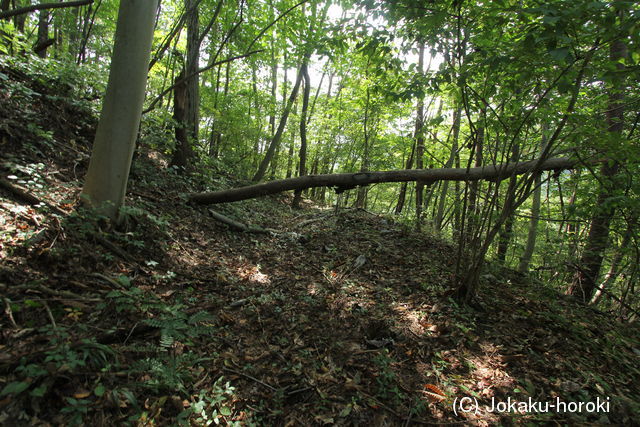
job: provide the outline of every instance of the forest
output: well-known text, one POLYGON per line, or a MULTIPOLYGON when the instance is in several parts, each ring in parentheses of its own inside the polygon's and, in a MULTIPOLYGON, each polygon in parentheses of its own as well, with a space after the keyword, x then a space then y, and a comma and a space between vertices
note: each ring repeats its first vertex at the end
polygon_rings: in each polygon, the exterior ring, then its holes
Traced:
POLYGON ((0 0, 0 425, 375 425, 634 424, 640 415, 640 228, 639 223, 640 123, 640 4, 630 0, 445 0, 64 0, 44 4, 31 0, 0 0))

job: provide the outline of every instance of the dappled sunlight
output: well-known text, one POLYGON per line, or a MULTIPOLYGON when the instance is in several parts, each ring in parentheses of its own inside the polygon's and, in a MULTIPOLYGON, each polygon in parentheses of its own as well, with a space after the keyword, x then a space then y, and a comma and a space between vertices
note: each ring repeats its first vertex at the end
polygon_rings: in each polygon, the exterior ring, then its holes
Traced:
POLYGON ((238 267, 237 272, 238 277, 249 282, 264 285, 268 285, 272 283, 268 275, 265 274, 260 271, 260 265, 253 265, 247 264, 242 266, 238 267))

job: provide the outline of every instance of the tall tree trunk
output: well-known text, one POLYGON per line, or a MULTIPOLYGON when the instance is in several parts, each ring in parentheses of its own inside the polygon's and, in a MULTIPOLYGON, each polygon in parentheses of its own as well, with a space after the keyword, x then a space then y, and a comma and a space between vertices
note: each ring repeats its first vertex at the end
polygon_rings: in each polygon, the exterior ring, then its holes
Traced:
MULTIPOLYGON (((370 88, 366 87, 366 92, 365 111, 363 123, 363 137, 364 141, 363 148, 363 155, 361 165, 360 172, 365 172, 369 170, 370 164, 370 118, 371 114, 370 107, 370 88)), ((357 192, 355 207, 360 208, 366 208, 367 187, 363 186, 359 186, 357 192)))
MULTIPOLYGON (((19 15, 14 17, 14 25, 18 32, 20 33, 24 33, 25 31, 25 25, 28 14, 21 14, 19 15)), ((13 4, 17 7, 17 1, 13 4)), ((29 0, 28 4, 32 3, 29 0)))
MULTIPOLYGON (((467 241, 471 241, 478 230, 477 229, 479 223, 478 218, 480 209, 478 205, 479 182, 472 182, 467 185, 469 185, 469 189, 467 209, 467 224, 465 228, 467 236, 467 241)), ((482 166, 483 160, 483 150, 485 135, 485 127, 484 123, 486 118, 486 110, 482 108, 474 140, 471 156, 474 157, 474 166, 478 167, 482 166)), ((499 245, 498 258, 506 254, 506 246, 499 245), (500 249, 504 249, 502 253, 500 249)), ((508 234, 501 234, 501 241, 503 245, 508 245, 508 234)), ((512 218, 505 223, 505 229, 510 229, 513 224, 512 218)), ((517 161, 517 159, 512 158, 511 161, 517 161)))
MULTIPOLYGON (((304 85, 303 100, 300 121, 300 135, 301 143, 299 153, 299 176, 305 176, 307 173, 306 165, 307 161, 307 134, 306 130, 307 120, 307 115, 310 97, 310 78, 306 61, 301 65, 301 70, 303 75, 304 85)), ((298 190, 294 192, 294 198, 292 202, 292 207, 295 209, 299 209, 302 196, 302 190, 298 190)))
POLYGON ((47 50, 50 45, 56 40, 52 39, 49 39, 49 10, 40 10, 39 12, 38 27, 37 40, 34 46, 34 52, 41 58, 46 58, 47 54, 47 50))
MULTIPOLYGON (((518 269, 519 272, 523 273, 527 272, 535 249, 541 204, 541 173, 535 178, 531 211, 531 215, 525 247, 523 254, 520 258, 518 269)), ((542 129, 541 148, 540 152, 543 152, 546 144, 546 133, 548 130, 547 124, 543 124, 542 129)))
MULTIPOLYGON (((293 173, 293 166, 295 146, 296 136, 296 129, 295 127, 291 133, 290 142, 288 149, 286 176, 287 179, 292 177, 293 173)), ((298 110, 298 102, 296 101, 293 107, 293 114, 296 115, 298 110)))
MULTIPOLYGON (((398 200, 397 204, 395 208, 395 214, 397 215, 401 214, 404 207, 405 202, 408 183, 405 182, 401 184, 398 200)), ((412 141, 411 149, 410 150, 410 154, 406 162, 405 169, 411 169, 413 166, 415 151, 416 146, 415 141, 412 141)))
MULTIPOLYGON (((176 123, 176 136, 185 137, 187 140, 178 140, 171 162, 172 166, 178 167, 178 171, 187 171, 191 169, 195 153, 194 149, 198 140, 199 128, 199 76, 196 72, 199 68, 199 53, 200 49, 199 32, 199 16, 197 6, 197 0, 185 0, 185 8, 187 16, 187 44, 186 63, 183 76, 187 77, 185 83, 185 109, 182 122, 176 123), (179 128, 184 128, 184 136, 179 128)), ((179 89, 174 90, 174 100, 178 95, 179 89)))
MULTIPOLYGON (((512 237, 514 221, 514 216, 515 208, 508 207, 509 212, 504 222, 503 227, 498 231, 497 253, 496 258, 501 265, 504 265, 506 258, 506 254, 512 237)), ((515 176, 511 178, 505 199, 505 204, 511 204, 514 199, 515 201, 515 193, 517 181, 517 177, 515 176)), ((518 162, 520 157, 520 147, 516 142, 512 148, 511 162, 518 162)), ((472 228, 476 226, 478 213, 476 212, 471 220, 472 228)), ((506 206, 503 211, 507 210, 506 206)), ((479 235, 479 230, 477 234, 479 235)))
MULTIPOLYGON (((414 138, 416 142, 416 169, 423 169, 425 145, 424 130, 424 97, 420 96, 417 103, 414 138)), ((423 206, 424 182, 418 181, 416 184, 416 198, 415 202, 416 222, 416 229, 420 232, 421 226, 422 212, 423 206)), ((425 44, 421 41, 419 45, 418 72, 421 76, 424 72, 424 58, 425 44)))
MULTIPOLYGON (((199 25, 198 0, 186 0, 185 10, 189 11, 187 18, 187 39, 186 76, 192 76, 188 78, 186 83, 187 87, 187 130, 191 145, 194 147, 198 140, 199 134, 199 108, 200 104, 199 83, 199 74, 195 74, 199 68, 200 44, 199 25)), ((191 165, 182 165, 188 167, 191 165)))
MULTIPOLYGON (((569 220, 564 230, 562 226, 560 227, 561 231, 565 231, 565 236, 569 242, 568 251, 568 258, 572 260, 576 258, 579 243, 580 227, 580 223, 569 220)), ((573 211, 576 202, 578 189, 580 182, 580 170, 576 171, 570 171, 570 175, 575 177, 575 185, 568 202, 567 209, 569 212, 573 211)))
POLYGON ((634 217, 633 222, 629 224, 622 241, 615 253, 614 258, 612 259, 610 267, 604 278, 604 281, 599 285, 590 302, 590 304, 595 305, 599 302, 605 290, 609 289, 618 276, 618 271, 619 265, 625 255, 625 251, 630 242, 633 235, 633 230, 638 219, 634 217))
POLYGON ((281 117, 277 130, 270 143, 263 159, 259 166, 259 167, 252 180, 255 182, 262 180, 272 159, 277 147, 279 144, 285 129, 287 121, 293 105, 298 94, 303 76, 303 65, 307 63, 308 59, 309 58, 305 57, 297 75, 296 80, 281 117))
POLYGON ((275 46, 272 51, 271 78, 271 103, 272 103, 270 111, 269 124, 270 134, 272 138, 275 133, 276 110, 277 110, 276 106, 277 102, 276 98, 277 92, 277 80, 278 64, 277 59, 275 56, 275 46))
MULTIPOLYGON (((604 164, 600 169, 601 183, 594 214, 591 221, 589 233, 584 251, 578 263, 578 268, 566 293, 581 298, 584 302, 588 302, 592 299, 600 271, 603 257, 609 242, 609 229, 615 209, 608 199, 614 194, 614 185, 612 181, 618 171, 620 166, 618 162, 604 164)), ((609 100, 606 114, 609 133, 617 139, 622 137, 624 114, 624 83, 621 76, 616 76, 609 91, 609 100)), ((625 68, 620 60, 627 57, 627 48, 622 35, 610 44, 610 58, 616 65, 619 71, 625 68)), ((622 13, 618 12, 618 19, 622 19, 622 13)))
MULTIPOLYGON (((456 160, 457 158, 458 145, 462 107, 459 104, 454 112, 453 120, 452 139, 452 146, 450 155, 445 165, 445 168, 451 168, 456 160)), ((446 197, 448 192, 449 182, 447 181, 443 181, 441 187, 440 196, 438 202, 438 208, 434 220, 434 226, 436 230, 440 231, 442 230, 446 201, 446 197)), ((457 190, 455 194, 459 194, 457 190)))
POLYGON ((499 234, 498 239, 498 243, 496 259, 500 265, 504 265, 506 261, 506 256, 511 239, 513 231, 514 220, 513 215, 510 215, 505 221, 504 227, 499 234))
POLYGON ((139 1, 135 0, 120 0, 114 46, 107 88, 93 146, 91 159, 82 192, 84 199, 114 221, 118 219, 119 210, 124 201, 131 162, 140 121, 146 86, 147 70, 150 57, 156 11, 158 7, 158 0, 139 1))
MULTIPOLYGON (((282 145, 282 143, 278 143, 275 150, 270 166, 271 171, 270 175, 270 179, 275 179, 279 163, 282 145)), ((284 72, 282 87, 283 87, 282 94, 282 105, 283 111, 287 104, 287 92, 288 74, 288 70, 286 66, 283 66, 284 72)), ((275 134, 275 119, 277 110, 276 103, 276 98, 273 98, 273 124, 270 136, 272 139, 275 134)), ((293 112, 295 116, 297 112, 297 100, 294 104, 293 112)), ((290 162, 288 159, 288 167, 291 164, 292 160, 290 162)), ((285 54, 285 64, 286 62, 286 52, 285 54)), ((295 137, 291 140, 294 141, 295 137)))
MULTIPOLYGON (((218 122, 219 120, 219 116, 214 118, 211 128, 209 148, 209 153, 210 157, 214 158, 218 158, 220 154, 220 142, 219 138, 220 132, 219 128, 220 126, 218 122)), ((220 96, 220 84, 221 80, 222 64, 220 64, 217 68, 216 74, 214 98, 213 105, 214 111, 218 111, 219 100, 220 96)))
POLYGON ((176 145, 173 152, 171 166, 185 167, 188 163, 189 159, 193 157, 192 148, 189 139, 187 125, 187 84, 184 78, 185 71, 184 67, 175 79, 173 111, 173 118, 175 122, 175 133, 176 145))

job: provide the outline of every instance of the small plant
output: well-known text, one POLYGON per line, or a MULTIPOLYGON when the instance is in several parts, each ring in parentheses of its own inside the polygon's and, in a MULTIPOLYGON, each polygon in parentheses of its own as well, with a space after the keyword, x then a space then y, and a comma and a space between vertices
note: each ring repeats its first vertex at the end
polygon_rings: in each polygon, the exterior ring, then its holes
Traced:
POLYGON ((178 418, 179 425, 191 425, 189 421, 198 425, 209 425, 213 424, 218 425, 223 421, 225 425, 234 426, 240 426, 240 422, 233 422, 226 419, 232 415, 231 405, 233 401, 235 389, 229 382, 225 382, 222 376, 213 385, 210 390, 201 390, 199 394, 189 408, 181 413, 178 418))
POLYGON ((383 353, 376 355, 373 360, 378 369, 376 380, 378 386, 377 389, 377 395, 384 400, 389 400, 397 405, 406 397, 398 388, 396 375, 391 366, 394 360, 391 358, 387 349, 385 349, 383 353))
MULTIPOLYGON (((70 331, 66 328, 59 326, 45 326, 38 331, 48 337, 49 341, 43 359, 30 362, 24 361, 15 369, 15 380, 7 384, 0 392, 0 398, 7 396, 13 396, 13 400, 22 402, 22 406, 29 406, 37 411, 46 397, 54 390, 54 384, 61 378, 65 378, 81 369, 89 368, 98 371, 109 371, 115 362, 115 352, 108 346, 86 339, 74 342, 70 331)), ((62 408, 60 412, 71 414, 70 425, 81 425, 91 405, 91 401, 75 396, 63 397, 67 405, 62 408)))

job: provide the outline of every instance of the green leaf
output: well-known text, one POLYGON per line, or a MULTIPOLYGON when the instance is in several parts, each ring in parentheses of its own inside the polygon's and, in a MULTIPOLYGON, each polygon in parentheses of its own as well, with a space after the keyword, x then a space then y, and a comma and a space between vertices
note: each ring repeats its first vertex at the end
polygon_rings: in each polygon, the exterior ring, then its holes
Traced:
POLYGON ((4 396, 10 394, 18 394, 24 391, 29 387, 30 383, 24 382, 13 382, 8 384, 7 384, 0 393, 0 396, 4 396))
POLYGON ((106 390, 104 386, 105 385, 99 384, 95 387, 94 392, 94 394, 98 397, 99 397, 103 396, 106 390))
POLYGON ((31 391, 30 394, 33 397, 43 397, 45 394, 48 388, 47 386, 43 384, 43 385, 40 386, 31 391))
POLYGON ((549 51, 550 56, 555 60, 561 62, 559 61, 563 61, 568 57, 569 53, 569 49, 565 47, 561 47, 563 48, 552 49, 554 50, 549 51))
POLYGON ((559 93, 564 94, 570 92, 573 86, 573 85, 570 79, 565 76, 565 77, 560 79, 557 84, 559 93))
POLYGON ((224 416, 230 416, 232 412, 230 408, 225 406, 222 406, 220 409, 220 414, 224 416))

